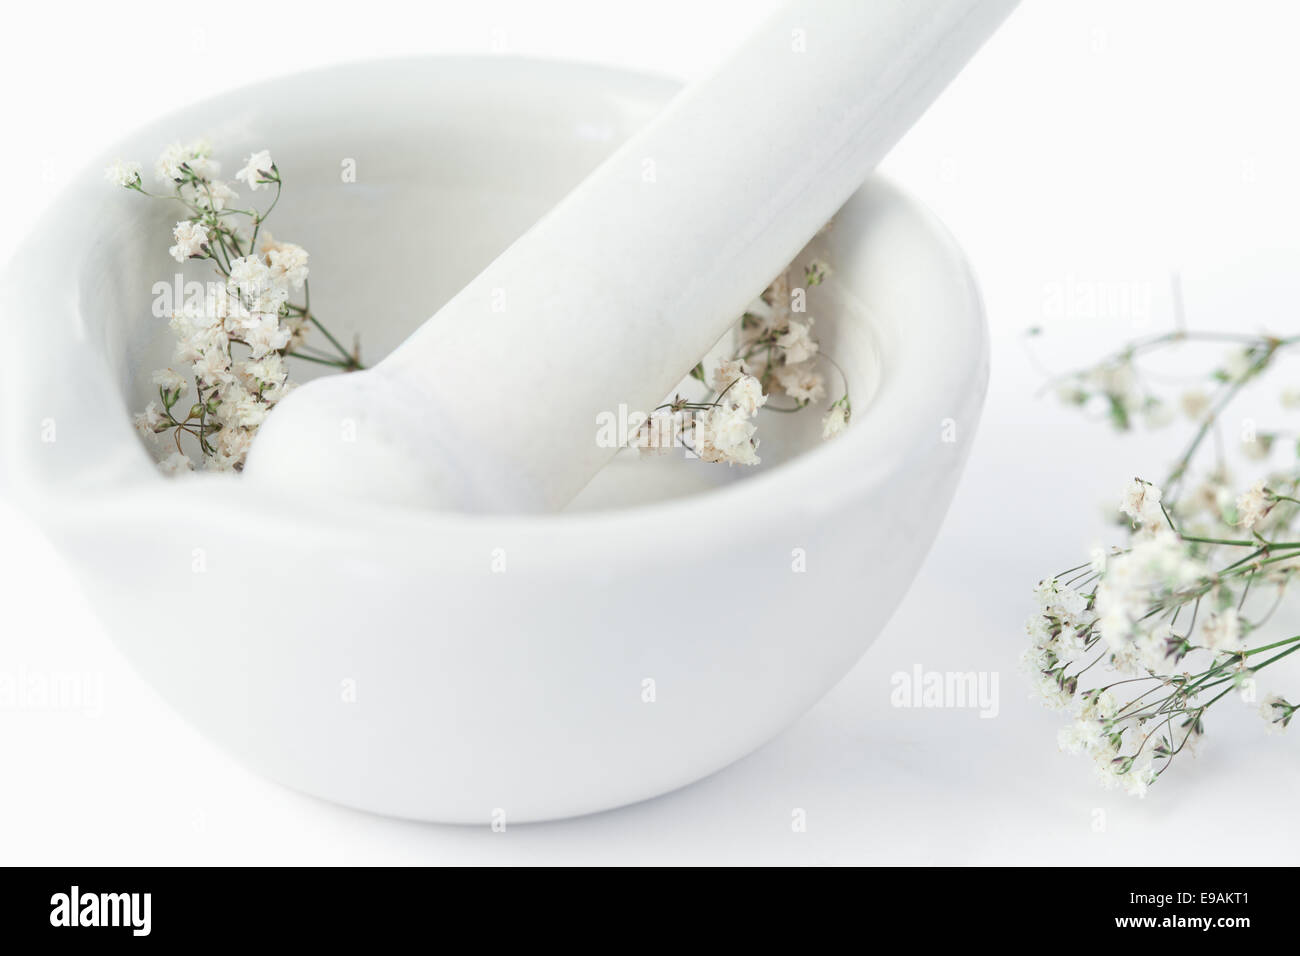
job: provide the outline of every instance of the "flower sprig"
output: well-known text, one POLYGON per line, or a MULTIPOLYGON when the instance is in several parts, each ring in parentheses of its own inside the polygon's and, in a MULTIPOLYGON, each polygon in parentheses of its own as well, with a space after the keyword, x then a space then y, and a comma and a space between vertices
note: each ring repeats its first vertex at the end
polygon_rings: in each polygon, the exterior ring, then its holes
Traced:
MULTIPOLYGON (((1193 752, 1204 734, 1209 709, 1234 693, 1257 708, 1271 731, 1287 728, 1298 707, 1282 696, 1257 693, 1257 675, 1300 650, 1300 634, 1266 638, 1263 630, 1283 602, 1300 569, 1300 537, 1291 529, 1300 513, 1300 470, 1269 472, 1235 494, 1219 428, 1224 409, 1300 338, 1177 331, 1136 341, 1093 366, 1057 381, 1062 399, 1081 408, 1101 407, 1114 428, 1160 427, 1173 421, 1175 406, 1195 424, 1194 432, 1160 485, 1136 477, 1126 487, 1118 509, 1129 526, 1128 547, 1094 552, 1090 561, 1041 581, 1036 589, 1038 609, 1026 624, 1030 642, 1022 661, 1044 703, 1073 716, 1058 738, 1062 749, 1092 757, 1104 783, 1140 796, 1185 752, 1193 752), (1148 384, 1136 363, 1139 357, 1189 340, 1231 344, 1231 352, 1205 375, 1204 386, 1183 392, 1176 404, 1148 384), (1191 484, 1210 435, 1217 435, 1215 462, 1191 484)), ((1242 444, 1246 458, 1266 459, 1276 433, 1258 433, 1242 444)))
MULTIPOLYGON (((703 361, 694 368, 690 377, 708 388, 705 395, 690 400, 679 394, 653 410, 633 433, 631 445, 644 455, 662 454, 681 445, 702 461, 746 465, 759 464, 755 418, 760 409, 789 413, 799 412, 825 399, 828 385, 819 365, 825 363, 836 369, 844 391, 827 407, 821 437, 831 439, 848 427, 852 411, 846 379, 836 363, 822 351, 813 331, 815 319, 794 309, 789 267, 778 276, 742 316, 735 329, 736 348, 707 373, 703 361), (789 404, 768 404, 771 397, 788 397, 789 404)), ((804 289, 800 301, 806 301, 807 289, 820 285, 830 273, 827 264, 815 260, 804 267, 804 289)))
POLYGON ((149 437, 168 436, 176 449, 160 463, 165 472, 192 470, 194 463, 181 439, 192 441, 205 468, 217 470, 240 470, 259 427, 273 406, 294 387, 286 360, 292 358, 345 371, 362 369, 358 346, 346 349, 311 310, 308 253, 299 245, 275 240, 263 227, 280 200, 283 184, 279 169, 266 149, 249 155, 234 177, 253 193, 273 188, 275 193, 265 210, 241 207, 235 185, 218 178, 221 168, 206 141, 170 144, 156 160, 155 175, 169 191, 155 194, 145 190, 140 163, 119 161, 104 172, 110 182, 148 197, 178 203, 184 213, 172 230, 173 245, 167 250, 177 262, 208 261, 218 277, 204 287, 204 295, 188 298, 173 311, 170 324, 178 342, 173 363, 188 370, 189 377, 167 368, 154 374, 159 397, 136 416, 136 426, 149 437), (181 401, 192 378, 196 400, 186 407, 181 401), (323 335, 328 347, 316 346, 309 340, 313 330, 323 335))

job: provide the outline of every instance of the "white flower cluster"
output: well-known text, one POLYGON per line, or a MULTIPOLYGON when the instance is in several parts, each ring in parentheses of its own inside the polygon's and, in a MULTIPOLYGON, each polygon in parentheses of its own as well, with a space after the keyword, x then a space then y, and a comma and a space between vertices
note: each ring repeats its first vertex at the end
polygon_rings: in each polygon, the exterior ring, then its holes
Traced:
POLYGON ((1119 719, 1120 709, 1113 695, 1104 688, 1078 694, 1078 675, 1067 675, 1067 667, 1095 643, 1094 626, 1097 620, 1089 597, 1056 579, 1041 581, 1035 590, 1040 609, 1026 624, 1032 642, 1022 658, 1022 665, 1031 677, 1036 695, 1051 709, 1076 712, 1071 722, 1057 734, 1061 750, 1090 757, 1104 786, 1119 786, 1132 795, 1143 796, 1156 775, 1152 765, 1154 754, 1141 747, 1134 755, 1123 755, 1124 732, 1119 719))
POLYGON ((173 236, 177 242, 168 251, 177 262, 184 262, 187 258, 198 257, 206 253, 208 243, 210 238, 207 226, 201 222, 193 220, 184 220, 176 224, 173 230, 173 236))
MULTIPOLYGON (((261 227, 266 215, 231 208, 238 195, 233 185, 216 178, 221 170, 206 141, 170 144, 157 159, 155 172, 188 214, 174 226, 170 253, 179 263, 195 258, 212 261, 222 281, 208 284, 206 294, 186 301, 172 315, 170 325, 177 341, 173 363, 189 375, 166 369, 153 375, 159 398, 135 417, 137 428, 152 438, 168 435, 177 449, 159 464, 167 474, 190 470, 194 464, 181 445, 182 434, 196 438, 205 468, 221 471, 241 469, 257 430, 271 409, 292 387, 285 358, 303 345, 311 315, 305 307, 290 304, 291 294, 306 287, 309 255, 300 245, 277 241, 261 227), (197 399, 185 410, 179 402, 193 380, 197 399), (240 216, 250 219, 251 232, 237 224, 240 216)), ((235 176, 255 191, 270 183, 280 188, 279 172, 268 151, 254 152, 235 176)), ((139 164, 119 162, 105 172, 109 182, 142 192, 139 164)), ((339 367, 357 367, 340 361, 339 367)))
POLYGON ((158 181, 164 184, 192 185, 198 182, 214 180, 220 172, 220 163, 211 158, 211 145, 205 140, 198 140, 187 144, 173 142, 162 151, 155 163, 155 174, 158 181))
POLYGON ((713 406, 695 416, 691 430, 695 452, 703 461, 747 465, 759 464, 755 437, 756 427, 752 420, 767 399, 758 380, 742 371, 740 362, 722 362, 715 371, 712 385, 720 395, 713 406))
MULTIPOLYGON (((1058 735, 1062 749, 1094 756, 1108 785, 1120 784, 1138 796, 1185 751, 1193 752, 1204 731, 1205 712, 1234 691, 1254 707, 1257 673, 1300 650, 1300 635, 1255 641, 1253 637, 1278 610, 1300 571, 1300 472, 1295 463, 1269 470, 1241 493, 1232 478, 1232 449, 1221 440, 1224 410, 1284 352, 1300 347, 1300 335, 1248 334, 1239 329, 1193 330, 1182 328, 1134 340, 1091 367, 1060 378, 1063 401, 1102 412, 1117 430, 1128 430, 1139 421, 1152 428, 1171 423, 1180 411, 1196 428, 1168 474, 1164 490, 1137 478, 1127 485, 1119 506, 1131 530, 1129 547, 1111 554, 1096 551, 1092 561, 1038 587, 1039 611, 1029 623, 1031 645, 1024 658, 1039 694, 1049 706, 1074 711, 1074 722, 1058 735), (1143 358, 1156 351, 1193 342, 1232 346, 1216 365, 1202 372, 1203 384, 1170 397, 1143 370, 1143 358), (1083 596, 1094 620, 1080 620, 1066 587, 1083 596), (1215 463, 1193 482, 1198 457, 1213 447, 1215 463), (1081 677, 1099 684, 1089 691, 1079 687, 1081 677), (1116 709, 1109 695, 1125 697, 1116 709)), ((1287 431, 1262 431, 1248 418, 1235 451, 1247 460, 1273 461, 1287 431)), ((1281 696, 1269 696, 1258 710, 1272 732, 1286 729, 1297 708, 1281 696)), ((1280 397, 1283 408, 1300 409, 1300 388, 1286 387, 1280 397)))
MULTIPOLYGON (((818 366, 825 357, 813 332, 815 318, 794 310, 795 296, 787 270, 779 275, 744 315, 739 326, 740 352, 734 361, 738 363, 735 369, 758 379, 764 392, 769 395, 789 397, 799 409, 820 402, 827 396, 827 380, 818 366)), ((851 406, 846 392, 829 406, 823 421, 823 438, 829 439, 845 430, 851 417, 851 406)), ((814 261, 805 268, 805 287, 820 285, 830 271, 824 263, 814 261)), ((806 302, 807 287, 798 298, 801 304, 806 302)))
POLYGON ((1189 556, 1188 548, 1174 532, 1166 529, 1138 537, 1131 549, 1108 560, 1095 597, 1099 631, 1111 652, 1113 662, 1119 670, 1130 672, 1146 669, 1159 672, 1180 660, 1187 650, 1186 640, 1174 633, 1171 623, 1162 615, 1151 613, 1152 608, 1203 579, 1208 572, 1203 564, 1189 556))
POLYGON ((1063 752, 1085 756, 1092 760, 1099 782, 1107 789, 1119 788, 1128 794, 1140 798, 1144 797, 1157 775, 1155 766, 1156 748, 1141 746, 1135 755, 1122 755, 1124 733, 1118 703, 1109 691, 1101 689, 1081 694, 1081 706, 1073 721, 1058 732, 1058 745, 1063 752))
MULTIPOLYGON (((739 353, 718 363, 710 376, 705 375, 702 363, 691 375, 712 388, 707 399, 691 401, 678 397, 656 410, 634 429, 629 444, 643 455, 658 455, 682 444, 692 449, 702 461, 746 465, 758 464, 755 415, 771 396, 784 396, 794 400, 793 412, 825 399, 828 385, 817 364, 825 358, 813 333, 814 319, 794 310, 788 270, 779 275, 739 321, 739 353)), ((829 406, 823 421, 823 439, 833 438, 847 428, 852 414, 847 390, 829 406)), ((815 261, 804 268, 806 287, 818 286, 830 273, 826 264, 815 261)), ((806 301, 807 288, 799 290, 799 303, 806 301)))
POLYGON ((1237 524, 1248 530, 1253 530, 1266 518, 1275 505, 1275 498, 1266 486, 1266 479, 1260 479, 1236 500, 1237 524))
POLYGON ((1035 693, 1049 708, 1060 711, 1077 710, 1072 722, 1059 732, 1058 741, 1060 748, 1071 753, 1085 754, 1093 760, 1104 786, 1118 786, 1135 795, 1143 796, 1153 777, 1151 756, 1127 757, 1122 754, 1123 732, 1118 726, 1119 707, 1111 693, 1103 688, 1078 695, 1078 677, 1067 673, 1068 667, 1095 643, 1096 616, 1091 598, 1056 578, 1039 582, 1035 589, 1039 611, 1026 622, 1031 644, 1022 657, 1022 666, 1033 682, 1035 693))
POLYGON ((1259 706, 1259 714, 1267 723, 1271 733, 1281 733, 1289 724, 1292 718, 1300 706, 1294 705, 1278 695, 1271 695, 1259 706))
MULTIPOLYGON (((788 396, 800 408, 822 401, 827 396, 827 382, 819 367, 819 360, 828 361, 813 333, 815 319, 793 311, 793 298, 788 273, 783 273, 769 287, 759 301, 746 314, 741 323, 742 359, 747 372, 758 377, 767 393, 788 396)), ((829 405, 823 419, 822 437, 827 440, 841 433, 848 427, 851 417, 851 405, 847 391, 829 405)), ((805 284, 809 287, 819 285, 829 273, 829 267, 817 260, 805 267, 805 284)))
POLYGON ((256 191, 265 185, 276 182, 275 165, 268 150, 263 150, 252 154, 246 159, 245 166, 236 172, 236 179, 246 183, 251 191, 256 191))
POLYGON ((173 314, 170 325, 177 340, 174 362, 189 369, 201 401, 191 407, 185 419, 177 419, 171 411, 186 382, 170 369, 158 376, 174 376, 182 387, 170 390, 156 375, 162 405, 151 403, 137 419, 138 428, 151 435, 185 423, 198 428, 206 467, 221 471, 241 468, 257 430, 273 406, 292 388, 285 359, 289 345, 304 333, 302 319, 285 308, 295 274, 305 278, 307 253, 299 247, 273 241, 267 234, 258 254, 233 259, 227 284, 214 286, 200 304, 188 303, 173 314), (276 270, 271 262, 279 255, 301 263, 292 270, 276 270), (239 358, 232 346, 244 345, 248 353, 239 358))
POLYGON ((1126 488, 1120 503, 1120 511, 1132 519, 1134 529, 1142 533, 1154 534, 1167 524, 1161 502, 1162 493, 1159 487, 1135 477, 1126 488))
POLYGON ((816 319, 793 311, 791 286, 788 272, 782 272, 769 286, 760 299, 750 307, 740 323, 741 365, 746 372, 760 378, 768 392, 788 395, 800 406, 820 401, 826 394, 825 379, 817 367, 816 357, 821 348, 812 331, 816 319))
POLYGON ((757 379, 745 373, 739 361, 723 361, 715 370, 712 381, 719 398, 709 403, 690 403, 679 399, 652 413, 633 433, 630 444, 642 455, 661 455, 678 446, 692 447, 697 457, 708 462, 748 465, 759 464, 753 417, 768 400, 757 379))
POLYGON ((1088 646, 1095 618, 1088 597, 1054 578, 1040 582, 1035 589, 1039 610, 1025 625, 1032 642, 1022 657, 1022 666, 1034 682, 1035 691, 1048 706, 1058 710, 1067 708, 1073 700, 1077 684, 1066 677, 1064 664, 1072 660, 1088 646))
POLYGON ((140 163, 125 161, 120 159, 105 169, 105 177, 107 181, 114 185, 126 188, 135 188, 142 182, 142 168, 140 163))
MULTIPOLYGON (((1072 722, 1057 735, 1061 750, 1091 756, 1104 784, 1140 797, 1183 749, 1192 752, 1204 732, 1202 718, 1206 708, 1235 687, 1249 700, 1255 671, 1271 662, 1253 663, 1246 639, 1257 623, 1241 616, 1242 602, 1231 588, 1231 574, 1238 570, 1268 578, 1288 571, 1266 572, 1241 560, 1215 572, 1208 563, 1206 545, 1254 546, 1255 542, 1186 536, 1175 527, 1176 510, 1163 508, 1161 488, 1136 479, 1126 487, 1119 508, 1134 524, 1130 549, 1111 553, 1096 549, 1090 563, 1071 570, 1068 576, 1041 581, 1035 588, 1038 609, 1026 624, 1030 642, 1021 662, 1033 681, 1035 693, 1049 708, 1072 712, 1072 722), (1081 692, 1078 679, 1100 663, 1120 678, 1081 692), (1197 673, 1176 672, 1193 654, 1211 662, 1197 673), (1119 689, 1147 688, 1125 704, 1118 703, 1114 693, 1119 689), (1183 609, 1189 611, 1182 627, 1175 626, 1183 609), (1210 690, 1215 696, 1203 702, 1197 696, 1210 690)), ((1274 507, 1280 499, 1260 482, 1237 502, 1242 524, 1255 522, 1249 515, 1274 507)), ((1270 697, 1259 709, 1273 731, 1286 728, 1296 708, 1280 697, 1270 697)), ((1285 646, 1300 650, 1300 636, 1256 649, 1263 651, 1285 646)), ((1265 554, 1269 545, 1261 540, 1256 557, 1265 554)), ((1222 505, 1222 495, 1214 495, 1216 509, 1222 505)))

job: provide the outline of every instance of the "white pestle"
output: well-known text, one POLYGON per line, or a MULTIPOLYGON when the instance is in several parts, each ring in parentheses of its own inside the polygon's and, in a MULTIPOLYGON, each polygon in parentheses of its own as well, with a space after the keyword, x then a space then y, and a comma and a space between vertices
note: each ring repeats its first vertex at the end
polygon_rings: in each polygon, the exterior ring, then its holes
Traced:
POLYGON ((624 406, 645 412, 659 404, 773 278, 830 218, 1016 5, 1010 0, 796 0, 764 24, 717 72, 689 87, 390 355, 370 370, 318 379, 289 394, 263 423, 245 469, 249 479, 296 490, 356 495, 392 503, 480 512, 538 512, 561 508, 618 452, 597 442, 597 417, 624 406))

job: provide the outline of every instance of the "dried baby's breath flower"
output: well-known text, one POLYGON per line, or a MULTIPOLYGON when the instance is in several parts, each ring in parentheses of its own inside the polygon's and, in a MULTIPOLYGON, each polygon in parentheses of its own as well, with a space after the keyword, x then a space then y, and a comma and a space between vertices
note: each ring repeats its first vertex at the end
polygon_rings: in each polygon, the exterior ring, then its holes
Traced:
POLYGON ((256 191, 266 185, 275 181, 276 173, 276 168, 269 151, 263 150, 246 157, 245 164, 235 175, 236 179, 245 182, 251 191, 256 191))
MULTIPOLYGON (((1269 370, 1279 352, 1300 345, 1300 338, 1177 330, 1132 342, 1092 367, 1060 377, 1058 390, 1071 406, 1103 410, 1114 427, 1123 431, 1139 420, 1150 427, 1164 423, 1175 401, 1193 423, 1194 433, 1160 485, 1136 478, 1125 487, 1120 505, 1132 532, 1126 547, 1102 553, 1038 586, 1038 608, 1027 624, 1026 664, 1036 693, 1050 708, 1070 711, 1074 721, 1057 738, 1062 749, 1091 756, 1102 783, 1141 797, 1184 754, 1192 754, 1205 734, 1207 713, 1220 701, 1235 694, 1253 701, 1254 675, 1300 650, 1300 634, 1262 635, 1300 569, 1300 538, 1293 529, 1300 512, 1300 461, 1257 477, 1244 491, 1233 481, 1228 464, 1229 442, 1218 440, 1220 417, 1242 390, 1269 370), (1206 375, 1206 386, 1163 398, 1143 374, 1138 358, 1168 346, 1196 341, 1232 344, 1225 358, 1206 375), (1193 480, 1200 453, 1213 446, 1215 464, 1193 480)), ((1236 453, 1245 460, 1268 460, 1287 431, 1256 429, 1251 418, 1236 453)), ((1284 728, 1296 709, 1282 697, 1267 699, 1259 710, 1273 731, 1284 728)))
POLYGON ((267 232, 261 247, 266 256, 269 274, 273 282, 287 284, 296 290, 301 289, 307 278, 309 254, 300 246, 291 243, 274 241, 267 232))
POLYGON ((155 173, 160 183, 180 183, 196 179, 201 180, 214 178, 220 171, 220 164, 210 157, 210 145, 204 140, 197 140, 187 144, 175 142, 166 147, 159 157, 155 165, 155 173))
POLYGON ((816 363, 812 361, 783 364, 774 370, 773 377, 784 393, 802 405, 820 401, 826 394, 825 380, 816 367, 816 363))
POLYGON ((189 258, 197 256, 204 251, 209 239, 209 234, 206 226, 196 221, 186 220, 177 223, 173 230, 173 236, 176 242, 168 251, 176 261, 183 262, 189 258))
POLYGON ((719 400, 738 409, 751 418, 766 402, 767 398, 758 379, 750 375, 743 374, 723 389, 719 400))
POLYGON ((167 419, 157 403, 149 402, 144 411, 136 415, 134 421, 136 428, 143 434, 151 436, 167 427, 167 419))
POLYGON ((171 396, 167 403, 169 407, 188 389, 188 381, 182 376, 169 368, 153 372, 152 382, 159 387, 165 398, 171 396))
POLYGON ((745 465, 754 465, 761 462, 757 455, 757 443, 753 437, 756 430, 749 413, 739 406, 729 403, 723 403, 703 412, 695 418, 693 432, 696 452, 703 461, 745 465))
POLYGON ((1265 479, 1260 479, 1252 485, 1250 489, 1239 497, 1236 502, 1237 518, 1237 524, 1246 529, 1252 529, 1265 517, 1272 508, 1274 503, 1271 494, 1267 491, 1265 479))
POLYGON ((823 420, 823 430, 822 434, 824 441, 835 437, 845 431, 849 424, 851 409, 847 395, 831 406, 830 410, 823 420))
POLYGON ((720 393, 726 390, 747 373, 744 361, 738 358, 721 360, 716 367, 711 378, 711 383, 714 390, 720 393))
POLYGON ((1150 530, 1158 528, 1163 524, 1164 516, 1160 503, 1162 494, 1160 489, 1148 482, 1135 478, 1126 487, 1120 503, 1119 510, 1130 517, 1135 528, 1150 530))
POLYGON ((802 322, 791 320, 785 332, 777 338, 776 343, 784 352, 786 363, 800 363, 810 359, 818 352, 818 344, 811 334, 813 321, 810 317, 807 322, 802 322))
POLYGON ((1241 623, 1235 609, 1230 606, 1220 611, 1211 613, 1201 628, 1200 637, 1205 647, 1218 653, 1235 652, 1243 649, 1241 623))
POLYGON ((115 185, 127 188, 134 188, 141 183, 142 168, 140 163, 131 161, 124 161, 120 159, 105 169, 105 180, 115 185))
MULTIPOLYGON (((290 357, 347 371, 362 368, 355 350, 346 350, 322 325, 308 306, 309 254, 299 245, 275 240, 261 228, 283 189, 280 173, 266 150, 251 154, 235 176, 254 192, 274 184, 276 196, 266 211, 235 209, 238 194, 232 185, 215 178, 221 169, 206 141, 170 144, 159 157, 154 172, 173 191, 162 197, 176 201, 185 212, 174 228, 170 254, 180 263, 200 258, 212 264, 220 281, 209 283, 201 297, 176 304, 169 323, 176 337, 175 366, 188 371, 189 378, 170 367, 152 376, 159 395, 134 419, 141 432, 153 438, 165 437, 176 449, 160 462, 160 468, 169 475, 193 469, 194 462, 182 447, 182 437, 193 442, 206 469, 239 470, 259 428, 275 404, 293 388, 286 361, 290 357), (336 357, 308 343, 309 329, 317 329, 337 352, 336 357), (187 409, 179 404, 191 378, 196 396, 187 409), (302 304, 291 301, 294 292, 303 292, 302 304)), ((137 164, 119 162, 105 172, 110 182, 144 193, 137 164)))
POLYGON ((1268 723, 1270 732, 1279 733, 1286 729, 1297 708, 1278 695, 1273 695, 1266 699, 1259 707, 1259 714, 1268 723))
POLYGON ((225 181, 215 179, 210 181, 201 180, 183 183, 180 188, 180 196, 195 207, 210 212, 223 212, 228 204, 238 198, 238 192, 225 181))
MULTIPOLYGON (((820 284, 830 272, 826 264, 814 261, 804 269, 806 288, 792 289, 788 270, 782 272, 744 313, 736 329, 739 351, 714 362, 710 372, 701 361, 691 372, 689 378, 709 388, 709 394, 698 399, 673 398, 632 431, 629 444, 643 454, 661 453, 665 446, 650 437, 647 426, 657 418, 677 415, 674 436, 701 461, 748 465, 759 464, 756 415, 764 408, 793 413, 824 400, 829 388, 822 364, 845 376, 828 356, 824 355, 812 331, 815 320, 802 311, 807 301, 807 289, 820 284), (768 402, 773 396, 786 396, 794 405, 782 408, 768 402)), ((851 410, 846 381, 843 393, 828 406, 822 429, 823 438, 831 438, 847 429, 851 410)), ((687 391, 688 382, 678 387, 687 391)))
POLYGON ((170 454, 159 463, 159 467, 165 474, 174 475, 188 472, 193 470, 193 463, 189 457, 178 451, 170 454))

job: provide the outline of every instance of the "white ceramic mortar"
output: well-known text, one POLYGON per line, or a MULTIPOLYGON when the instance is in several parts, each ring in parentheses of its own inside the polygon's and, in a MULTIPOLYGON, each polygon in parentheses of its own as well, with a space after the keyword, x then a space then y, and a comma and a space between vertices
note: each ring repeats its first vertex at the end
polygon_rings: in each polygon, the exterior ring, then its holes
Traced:
POLYGON ((192 723, 266 775, 308 793, 371 811, 440 822, 539 821, 611 808, 681 787, 747 754, 790 723, 848 672, 890 617, 934 538, 967 455, 987 381, 987 337, 977 291, 958 247, 935 219, 889 184, 873 179, 848 202, 823 240, 835 274, 816 295, 835 313, 817 315, 823 346, 848 372, 854 395, 853 427, 829 444, 786 441, 794 416, 760 416, 770 463, 751 476, 703 463, 615 461, 564 515, 470 516, 397 508, 382 500, 311 503, 252 494, 238 478, 202 475, 175 481, 160 476, 129 420, 151 395, 148 372, 168 363, 171 333, 151 312, 152 285, 177 273, 166 251, 173 209, 103 183, 101 168, 118 156, 149 161, 170 140, 207 134, 230 172, 250 151, 269 146, 287 184, 270 230, 311 250, 313 305, 346 342, 358 331, 370 359, 387 353, 664 104, 677 87, 669 81, 584 66, 508 59, 435 58, 353 65, 274 81, 200 104, 133 135, 80 175, 11 262, 0 303, 10 342, 0 355, 6 483, 68 559, 109 631, 140 672, 192 723), (351 161, 357 181, 339 175, 351 161))

